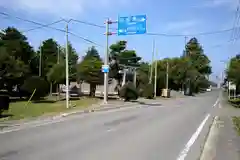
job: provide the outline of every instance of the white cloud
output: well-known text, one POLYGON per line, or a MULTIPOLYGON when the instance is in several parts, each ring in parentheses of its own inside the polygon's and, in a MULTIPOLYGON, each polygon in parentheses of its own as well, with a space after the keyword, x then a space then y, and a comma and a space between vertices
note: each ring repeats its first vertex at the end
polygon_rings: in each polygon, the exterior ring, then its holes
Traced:
POLYGON ((52 15, 60 17, 70 17, 77 16, 87 10, 96 7, 102 9, 102 8, 106 8, 110 6, 125 5, 127 1, 128 0, 120 0, 116 1, 110 0, 0 0, 0 6, 11 9, 16 10, 21 10, 32 13, 43 13, 52 15))
POLYGON ((227 7, 231 9, 236 9, 237 5, 239 0, 205 0, 203 4, 203 7, 209 7, 213 8, 218 7, 227 7))
POLYGON ((183 33, 183 32, 185 33, 189 31, 187 30, 190 30, 198 24, 199 24, 199 22, 192 20, 188 20, 190 21, 181 21, 171 22, 166 25, 166 29, 165 29, 166 31, 179 32, 183 33))
POLYGON ((57 0, 59 1, 53 0, 38 0, 40 1, 34 0, 9 0, 7 1, 3 0, 5 1, 0 1, 0 6, 4 6, 3 7, 15 10, 21 10, 26 11, 32 13, 45 13, 54 15, 59 16, 65 15, 68 16, 72 16, 81 13, 83 10, 84 4, 84 0, 57 0))

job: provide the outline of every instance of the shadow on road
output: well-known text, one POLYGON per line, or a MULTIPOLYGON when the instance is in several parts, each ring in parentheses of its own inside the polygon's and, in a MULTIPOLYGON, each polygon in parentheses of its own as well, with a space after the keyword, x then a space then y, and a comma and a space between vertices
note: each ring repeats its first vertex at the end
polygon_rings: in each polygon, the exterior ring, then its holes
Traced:
POLYGON ((10 114, 0 114, 0 119, 3 118, 12 117, 14 115, 10 114))
POLYGON ((160 106, 163 104, 156 102, 152 103, 148 103, 139 101, 135 100, 137 101, 131 101, 129 102, 136 103, 137 103, 141 105, 154 106, 160 106))

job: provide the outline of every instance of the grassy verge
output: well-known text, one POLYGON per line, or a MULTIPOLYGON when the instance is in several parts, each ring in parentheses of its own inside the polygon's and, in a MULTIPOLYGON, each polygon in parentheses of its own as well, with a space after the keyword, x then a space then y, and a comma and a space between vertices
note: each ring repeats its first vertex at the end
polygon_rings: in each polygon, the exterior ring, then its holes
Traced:
POLYGON ((233 117, 233 122, 235 126, 235 128, 239 136, 240 136, 240 117, 233 117))
POLYGON ((72 111, 78 109, 83 109, 88 107, 95 103, 99 102, 99 99, 91 98, 82 98, 78 100, 71 100, 70 102, 70 106, 72 106, 68 109, 66 108, 65 101, 55 101, 47 100, 27 103, 27 101, 18 102, 14 102, 10 104, 9 110, 5 112, 2 114, 2 118, 0 118, 0 121, 7 120, 15 120, 24 119, 41 116, 46 115, 53 115, 58 113, 72 111))

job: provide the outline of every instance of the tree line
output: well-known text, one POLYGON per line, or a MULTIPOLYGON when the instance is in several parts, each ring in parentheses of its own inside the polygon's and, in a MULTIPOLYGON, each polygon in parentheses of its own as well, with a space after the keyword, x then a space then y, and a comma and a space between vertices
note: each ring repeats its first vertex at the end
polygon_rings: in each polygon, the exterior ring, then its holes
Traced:
MULTIPOLYGON (((9 27, 3 30, 4 34, 0 34, 0 90, 6 90, 10 93, 16 93, 20 96, 30 95, 35 92, 36 97, 41 97, 46 95, 53 91, 57 91, 59 84, 65 84, 65 50, 66 48, 58 44, 56 40, 52 39, 48 39, 42 42, 36 51, 29 43, 27 37, 15 28, 9 27)), ((192 38, 186 45, 182 55, 181 52, 179 57, 167 58, 150 63, 141 61, 141 57, 137 54, 135 50, 127 50, 127 41, 118 41, 110 46, 109 61, 110 69, 109 78, 117 80, 116 92, 121 90, 122 86, 123 75, 121 72, 125 67, 135 68, 137 72, 136 85, 136 89, 141 96, 142 91, 149 87, 149 82, 154 82, 154 79, 150 80, 150 67, 154 67, 157 62, 157 95, 160 95, 161 89, 165 87, 166 81, 166 68, 168 63, 169 69, 168 73, 169 77, 169 88, 175 90, 191 88, 191 92, 199 92, 203 88, 207 88, 209 85, 208 77, 211 73, 210 59, 204 54, 204 50, 196 38, 192 38)), ((101 72, 101 68, 103 61, 99 54, 98 50, 93 46, 87 49, 85 56, 81 57, 82 61, 79 61, 79 55, 70 42, 68 43, 69 59, 68 63, 69 67, 69 82, 86 82, 90 84, 90 96, 95 96, 96 86, 103 84, 103 73, 101 72)), ((133 76, 130 72, 127 77, 127 81, 133 81, 133 76)), ((155 76, 153 72, 152 78, 155 76)))
POLYGON ((179 57, 167 58, 150 63, 145 62, 141 62, 141 57, 138 57, 135 51, 125 49, 126 47, 127 41, 120 41, 110 46, 110 54, 111 66, 110 76, 118 80, 120 88, 121 87, 120 83, 123 79, 122 74, 119 73, 119 70, 122 70, 124 66, 131 66, 137 68, 137 79, 136 86, 139 94, 146 97, 153 97, 153 84, 155 75, 155 71, 151 74, 154 76, 150 76, 151 72, 155 70, 156 62, 157 64, 157 96, 160 96, 162 89, 166 87, 167 80, 166 76, 167 68, 168 66, 168 85, 169 89, 176 90, 180 90, 184 91, 188 90, 189 94, 193 93, 197 93, 202 91, 209 87, 211 83, 208 78, 211 73, 212 73, 212 69, 210 65, 210 61, 204 53, 204 51, 201 45, 196 38, 192 37, 186 45, 183 53, 179 57), (153 69, 151 70, 151 66, 153 69))

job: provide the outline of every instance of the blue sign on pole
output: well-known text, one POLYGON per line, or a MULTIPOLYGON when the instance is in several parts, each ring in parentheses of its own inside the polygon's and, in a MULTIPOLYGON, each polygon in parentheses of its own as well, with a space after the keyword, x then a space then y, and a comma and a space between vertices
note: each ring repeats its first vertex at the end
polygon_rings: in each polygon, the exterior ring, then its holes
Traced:
POLYGON ((102 65, 102 72, 104 73, 108 73, 109 71, 109 65, 102 65))
POLYGON ((134 15, 136 16, 123 17, 119 17, 118 20, 118 35, 129 35, 138 34, 142 34, 146 33, 146 15, 134 15))

